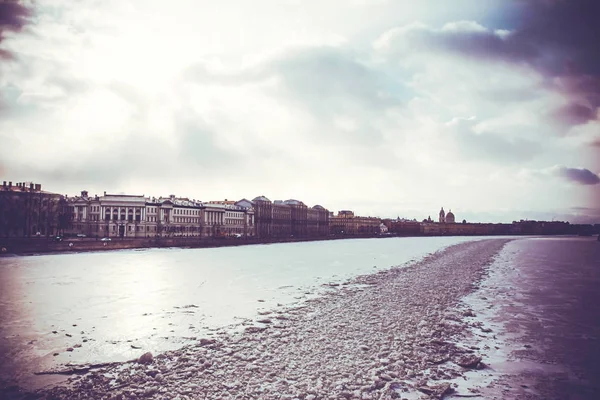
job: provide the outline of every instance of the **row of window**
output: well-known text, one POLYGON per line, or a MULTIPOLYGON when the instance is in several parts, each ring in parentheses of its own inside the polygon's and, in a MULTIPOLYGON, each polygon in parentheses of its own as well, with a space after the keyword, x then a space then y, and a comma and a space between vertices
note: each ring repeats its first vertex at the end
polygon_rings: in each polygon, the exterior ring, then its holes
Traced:
MULTIPOLYGON (((112 208, 112 213, 118 213, 120 212, 121 214, 126 213, 127 209, 128 208, 122 208, 114 207, 116 208, 112 208)), ((105 210, 105 214, 107 214, 111 213, 111 208, 106 208, 105 210)), ((141 211, 140 209, 135 209, 135 214, 138 215, 142 212, 141 211)), ((134 209, 130 208, 128 211, 129 214, 134 214, 134 209)))
POLYGON ((199 210, 187 209, 174 209, 174 214, 179 215, 199 215, 199 210))
POLYGON ((188 218, 178 217, 174 217, 174 222, 183 223, 198 223, 198 218, 188 218))
MULTIPOLYGON (((126 216, 125 214, 121 214, 120 218, 119 219, 118 214, 113 214, 113 216, 112 220, 119 220, 133 222, 134 220, 134 216, 132 215, 126 216)), ((105 216, 104 220, 107 221, 111 221, 110 214, 107 213, 105 216)), ((135 216, 135 221, 137 222, 141 222, 141 217, 139 214, 135 216)))

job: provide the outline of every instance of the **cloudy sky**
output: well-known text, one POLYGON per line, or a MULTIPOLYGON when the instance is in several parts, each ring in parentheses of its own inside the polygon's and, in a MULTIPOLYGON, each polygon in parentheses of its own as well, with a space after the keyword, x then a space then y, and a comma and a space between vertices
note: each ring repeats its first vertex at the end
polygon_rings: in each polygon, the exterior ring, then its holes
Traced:
POLYGON ((434 217, 441 206, 470 221, 509 221, 526 218, 600 222, 600 53, 598 49, 600 7, 596 0, 458 0, 446 1, 372 0, 78 0, 0 1, 0 179, 40 182, 46 190, 73 195, 86 188, 91 194, 103 192, 154 195, 174 194, 203 200, 252 198, 261 194, 273 199, 295 198, 334 210, 353 209, 357 214, 417 218, 434 217))

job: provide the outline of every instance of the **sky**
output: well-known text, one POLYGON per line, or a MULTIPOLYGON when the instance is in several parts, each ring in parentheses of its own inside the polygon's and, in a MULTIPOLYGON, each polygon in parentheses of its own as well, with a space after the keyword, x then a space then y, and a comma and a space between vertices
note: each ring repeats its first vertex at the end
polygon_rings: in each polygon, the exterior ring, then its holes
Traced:
POLYGON ((356 214, 386 217, 435 218, 441 207, 470 222, 507 222, 528 219, 600 223, 600 53, 598 49, 600 2, 593 0, 454 0, 450 1, 368 0, 219 0, 61 0, 15 1, 0 0, 0 180, 40 182, 45 190, 72 195, 87 189, 90 194, 117 193, 188 197, 204 201, 241 198, 300 199, 310 206, 320 204, 332 211, 351 208, 356 214))

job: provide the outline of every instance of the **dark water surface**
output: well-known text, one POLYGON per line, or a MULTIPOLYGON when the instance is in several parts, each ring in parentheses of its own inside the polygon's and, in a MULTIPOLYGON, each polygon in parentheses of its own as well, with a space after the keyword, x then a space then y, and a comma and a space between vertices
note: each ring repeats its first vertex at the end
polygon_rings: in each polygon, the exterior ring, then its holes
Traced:
POLYGON ((526 360, 531 360, 542 365, 556 365, 564 367, 557 372, 551 368, 541 368, 535 376, 539 386, 544 392, 549 391, 548 398, 579 399, 600 399, 600 243, 593 238, 545 238, 513 242, 509 248, 515 248, 515 260, 520 272, 515 282, 520 293, 519 302, 506 308, 507 312, 517 317, 509 320, 509 328, 523 332, 522 341, 532 347, 523 347, 516 355, 526 360))
POLYGON ((485 349, 485 362, 491 367, 481 375, 491 374, 491 378, 487 380, 488 390, 482 398, 491 399, 562 399, 583 400, 600 399, 600 243, 594 238, 569 237, 517 239, 507 244, 491 267, 490 275, 483 283, 481 289, 466 298, 467 303, 474 308, 479 320, 492 329, 491 333, 483 335, 475 331, 475 337, 487 336, 477 346, 485 349), (501 377, 499 385, 489 384, 493 379, 501 377))

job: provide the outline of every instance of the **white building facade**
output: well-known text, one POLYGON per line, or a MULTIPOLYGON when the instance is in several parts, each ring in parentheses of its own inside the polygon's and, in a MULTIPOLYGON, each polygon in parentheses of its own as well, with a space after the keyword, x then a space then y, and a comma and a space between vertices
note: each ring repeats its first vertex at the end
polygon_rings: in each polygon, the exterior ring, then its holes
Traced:
POLYGON ((114 195, 105 193, 101 196, 89 197, 87 191, 82 191, 80 196, 70 197, 68 201, 72 217, 70 228, 65 232, 71 234, 84 234, 90 237, 144 238, 159 237, 222 237, 235 235, 254 236, 254 213, 252 208, 239 205, 204 203, 186 198, 179 198, 175 196, 152 198, 141 195, 114 195))

